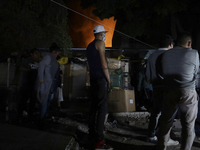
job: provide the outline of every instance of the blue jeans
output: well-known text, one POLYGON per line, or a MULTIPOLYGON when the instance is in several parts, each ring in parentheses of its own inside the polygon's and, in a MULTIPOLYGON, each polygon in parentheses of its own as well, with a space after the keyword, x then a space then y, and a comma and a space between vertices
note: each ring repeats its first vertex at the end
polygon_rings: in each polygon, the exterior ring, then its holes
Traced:
POLYGON ((50 93, 47 100, 46 100, 44 104, 40 104, 40 118, 43 119, 44 118, 46 114, 51 101, 53 98, 54 94, 50 93))
POLYGON ((181 136, 181 150, 190 150, 192 146, 195 136, 194 126, 197 115, 198 96, 195 90, 185 89, 181 89, 179 90, 167 90, 165 98, 163 102, 163 108, 161 112, 161 119, 159 131, 158 136, 158 144, 157 146, 158 150, 166 150, 168 139, 169 141, 169 133, 172 126, 175 115, 178 109, 180 112, 182 129, 181 136))

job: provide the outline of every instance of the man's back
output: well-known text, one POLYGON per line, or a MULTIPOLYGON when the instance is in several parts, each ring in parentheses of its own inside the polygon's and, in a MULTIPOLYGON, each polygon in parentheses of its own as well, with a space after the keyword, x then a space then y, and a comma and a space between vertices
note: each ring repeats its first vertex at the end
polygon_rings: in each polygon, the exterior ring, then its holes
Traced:
POLYGON ((178 47, 178 46, 174 48, 170 50, 169 50, 163 54, 162 59, 162 67, 164 68, 162 74, 163 72, 164 81, 167 88, 174 89, 179 89, 184 88, 191 89, 195 89, 195 76, 197 73, 199 65, 199 61, 198 52, 195 50, 190 49, 192 48, 188 48, 178 47))
POLYGON ((161 49, 159 50, 158 50, 151 55, 148 59, 147 64, 146 71, 145 73, 147 81, 151 81, 149 82, 153 84, 153 86, 163 85, 163 84, 160 78, 158 77, 156 69, 156 64, 157 58, 167 50, 168 49, 163 50, 161 49))

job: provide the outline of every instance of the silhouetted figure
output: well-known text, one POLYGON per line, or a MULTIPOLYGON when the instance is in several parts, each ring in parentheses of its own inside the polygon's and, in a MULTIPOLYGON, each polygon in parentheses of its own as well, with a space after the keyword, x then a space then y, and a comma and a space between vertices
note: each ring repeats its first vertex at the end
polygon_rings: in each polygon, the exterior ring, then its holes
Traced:
POLYGON ((59 63, 58 63, 56 58, 60 53, 60 49, 57 45, 56 43, 52 43, 51 48, 50 46, 49 52, 46 52, 42 53, 42 55, 43 59, 40 61, 38 69, 38 84, 37 97, 40 104, 40 127, 43 128, 44 118, 45 116, 51 100, 52 100, 59 84, 57 79, 59 75, 60 67, 59 63))
MULTIPOLYGON (((147 81, 153 85, 153 107, 151 113, 150 120, 148 128, 148 139, 146 140, 153 142, 157 142, 157 139, 156 132, 159 127, 159 121, 161 113, 163 102, 165 96, 165 92, 164 87, 163 80, 160 76, 157 69, 159 68, 157 68, 161 63, 159 59, 158 61, 159 56, 168 50, 172 48, 173 48, 173 40, 171 36, 167 35, 163 35, 160 39, 160 48, 149 57, 147 61, 146 76, 147 81)), ((177 141, 175 141, 170 138, 168 142, 168 145, 177 145, 180 143, 177 141)))
POLYGON ((194 128, 195 120, 197 116, 197 111, 198 97, 197 93, 195 89, 196 77, 199 67, 199 56, 198 51, 191 48, 192 43, 192 39, 190 34, 186 32, 179 34, 177 40, 177 44, 174 48, 169 50, 162 54, 161 65, 162 67, 160 73, 164 79, 164 85, 166 90, 165 93, 166 93, 164 98, 163 105, 161 113, 161 119, 159 131, 158 136, 158 150, 167 150, 167 143, 169 139, 169 132, 172 126, 175 115, 178 109, 180 113, 182 129, 181 136, 181 150, 190 150, 192 146, 195 136, 194 128))
POLYGON ((93 31, 95 38, 88 46, 86 51, 87 59, 89 64, 90 74, 91 96, 91 107, 89 117, 89 135, 90 139, 95 143, 94 148, 97 149, 107 149, 105 148, 112 149, 110 146, 105 144, 103 130, 104 130, 104 126, 105 116, 107 113, 107 95, 108 89, 110 86, 110 78, 108 69, 108 65, 105 56, 105 45, 104 41, 106 37, 105 34, 108 31, 105 31, 104 27, 100 25, 99 25, 95 27, 93 31))
POLYGON ((36 94, 35 85, 37 76, 37 72, 40 55, 39 50, 34 48, 30 52, 30 57, 23 59, 21 63, 19 68, 20 72, 19 87, 19 93, 20 93, 18 109, 18 119, 21 119, 17 121, 19 121, 22 119, 22 115, 27 115, 32 119, 33 114, 35 106, 36 98, 36 94), (29 105, 27 109, 27 103, 29 99, 29 105), (28 111, 28 115, 27 113, 28 111))

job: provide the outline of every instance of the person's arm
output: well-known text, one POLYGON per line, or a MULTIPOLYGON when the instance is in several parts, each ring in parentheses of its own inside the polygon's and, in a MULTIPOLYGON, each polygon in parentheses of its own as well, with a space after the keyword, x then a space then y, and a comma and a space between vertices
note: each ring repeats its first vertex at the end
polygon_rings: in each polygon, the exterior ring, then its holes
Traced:
POLYGON ((19 70, 22 71, 30 71, 31 69, 29 64, 27 63, 29 63, 28 60, 29 59, 23 59, 20 64, 19 70))
POLYGON ((147 82, 147 83, 151 83, 151 71, 150 64, 150 60, 148 58, 145 72, 145 78, 147 82))
POLYGON ((61 69, 60 70, 60 77, 61 83, 60 84, 62 85, 60 85, 62 89, 63 85, 63 73, 61 69))
POLYGON ((103 71, 107 80, 108 84, 108 88, 110 88, 110 77, 108 67, 107 61, 105 55, 105 43, 102 41, 97 41, 95 45, 97 50, 99 51, 100 58, 103 71))
POLYGON ((164 79, 163 75, 162 66, 162 58, 164 53, 163 53, 157 57, 155 65, 156 69, 156 73, 159 78, 163 80, 164 79))
POLYGON ((196 54, 196 65, 195 74, 197 74, 199 70, 199 55, 197 51, 196 54))
POLYGON ((46 55, 48 56, 46 56, 40 61, 38 69, 38 74, 39 82, 42 83, 44 82, 44 71, 46 66, 50 64, 51 60, 50 56, 46 55))
POLYGON ((31 69, 26 68, 22 66, 20 66, 19 70, 22 71, 30 71, 31 69))
POLYGON ((141 91, 142 83, 143 78, 141 72, 139 72, 137 76, 138 76, 137 79, 138 79, 137 90, 140 91, 141 91))

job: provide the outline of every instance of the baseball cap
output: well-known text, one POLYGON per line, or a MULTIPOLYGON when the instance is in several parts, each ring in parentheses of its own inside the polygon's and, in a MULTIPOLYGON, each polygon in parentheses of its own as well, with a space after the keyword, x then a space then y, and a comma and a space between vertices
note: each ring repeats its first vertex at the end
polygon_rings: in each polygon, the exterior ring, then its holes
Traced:
POLYGON ((107 32, 109 31, 105 31, 104 27, 102 25, 98 25, 94 27, 93 32, 94 34, 102 32, 106 33, 107 32))

